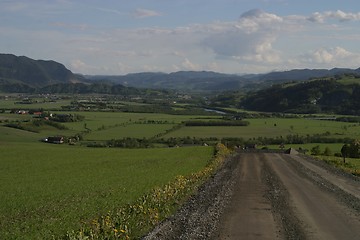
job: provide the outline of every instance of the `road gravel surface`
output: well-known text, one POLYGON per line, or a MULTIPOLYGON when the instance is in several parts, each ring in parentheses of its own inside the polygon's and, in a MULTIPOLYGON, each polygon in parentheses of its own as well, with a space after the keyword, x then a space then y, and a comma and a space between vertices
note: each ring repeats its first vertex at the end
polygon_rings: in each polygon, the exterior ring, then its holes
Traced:
POLYGON ((199 189, 176 214, 163 222, 143 239, 218 239, 222 240, 243 239, 324 239, 329 240, 334 239, 351 240, 360 239, 360 179, 340 171, 321 162, 300 154, 298 155, 274 153, 244 153, 240 152, 227 160, 222 168, 199 189))

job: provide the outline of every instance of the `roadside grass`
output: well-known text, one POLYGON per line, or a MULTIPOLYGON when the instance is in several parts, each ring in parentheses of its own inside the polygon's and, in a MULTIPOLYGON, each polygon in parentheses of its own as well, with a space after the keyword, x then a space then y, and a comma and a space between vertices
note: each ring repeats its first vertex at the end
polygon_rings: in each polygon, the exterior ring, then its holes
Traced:
MULTIPOLYGON (((308 144, 286 144, 284 145, 284 149, 286 149, 293 148, 297 150, 301 148, 303 150, 307 150, 306 154, 311 154, 310 151, 313 147, 318 146, 320 147, 320 150, 322 154, 324 152, 326 148, 329 148, 332 155, 333 155, 336 153, 340 153, 343 145, 343 143, 310 143, 308 144)), ((280 149, 279 147, 281 146, 277 145, 267 145, 265 146, 258 146, 258 148, 266 147, 270 149, 280 149)))
POLYGON ((59 236, 72 229, 79 229, 82 221, 87 221, 125 204, 134 201, 145 193, 158 186, 162 186, 179 175, 185 176, 203 169, 213 155, 213 147, 162 148, 152 149, 98 149, 64 145, 19 143, 15 144, 0 145, 0 177, 1 181, 0 190, 0 239, 50 239, 54 236, 59 236))
POLYGON ((353 175, 360 176, 360 159, 348 158, 347 157, 344 164, 344 162, 342 157, 328 156, 316 156, 316 159, 324 161, 329 164, 336 167, 341 169, 346 172, 353 174, 353 175))

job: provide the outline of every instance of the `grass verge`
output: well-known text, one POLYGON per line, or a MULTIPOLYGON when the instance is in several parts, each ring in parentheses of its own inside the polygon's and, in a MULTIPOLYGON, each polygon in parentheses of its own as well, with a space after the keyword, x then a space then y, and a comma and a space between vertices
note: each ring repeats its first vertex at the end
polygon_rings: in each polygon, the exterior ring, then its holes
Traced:
POLYGON ((347 157, 344 163, 343 158, 339 157, 331 156, 316 156, 315 158, 319 160, 325 161, 325 162, 342 170, 356 176, 360 176, 360 159, 348 158, 347 157))

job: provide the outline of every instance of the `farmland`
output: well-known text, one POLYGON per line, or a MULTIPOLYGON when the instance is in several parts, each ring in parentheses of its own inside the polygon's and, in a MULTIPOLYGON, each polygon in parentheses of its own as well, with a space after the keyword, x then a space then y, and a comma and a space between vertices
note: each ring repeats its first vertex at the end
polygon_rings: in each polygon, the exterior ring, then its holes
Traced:
MULTIPOLYGON (((77 110, 67 111, 62 107, 71 104, 71 99, 58 100, 54 102, 40 101, 30 104, 20 104, 16 99, 0 100, 0 140, 0 176, 1 180, 0 215, 0 238, 47 238, 64 236, 67 232, 81 228, 82 224, 133 202, 145 194, 172 181, 179 175, 188 176, 204 169, 213 157, 215 142, 228 142, 235 138, 236 145, 257 141, 259 147, 280 148, 278 142, 285 143, 286 147, 304 148, 310 149, 320 144, 322 153, 327 146, 331 149, 332 154, 339 152, 346 139, 359 139, 360 129, 359 123, 328 120, 320 120, 312 116, 303 115, 293 116, 261 116, 244 118, 249 124, 245 126, 220 126, 209 126, 205 123, 213 121, 228 123, 233 116, 213 113, 191 109, 191 104, 172 104, 172 109, 178 114, 171 114, 160 111, 151 113, 98 110, 77 110), (18 114, 12 109, 41 109, 46 115, 79 116, 80 120, 65 122, 50 123, 31 114, 18 114), (132 146, 134 149, 121 148, 121 144, 112 145, 108 142, 126 138, 138 141, 147 140, 150 144, 145 147, 140 144, 132 146), (64 136, 67 144, 47 144, 39 141, 50 136, 64 136), (186 126, 185 121, 205 122, 204 126, 186 126), (266 139, 272 139, 276 144, 264 143, 266 139), (297 144, 294 138, 298 140, 300 135, 303 144, 297 144), (327 139, 334 139, 338 142, 325 143, 327 139), (180 113, 187 107, 186 115, 180 113), (315 142, 316 138, 323 142, 315 142), (95 148, 89 146, 102 146, 95 148)), ((139 102, 112 101, 113 105, 144 107, 152 105, 139 102)), ((358 167, 357 160, 350 160, 351 166, 358 167)))
POLYGON ((61 146, 26 143, 19 145, 1 145, 1 166, 0 170, 1 182, 0 211, 1 239, 18 238, 25 236, 31 239, 40 238, 49 238, 53 235, 60 235, 71 229, 78 229, 81 221, 85 221, 132 201, 149 191, 156 186, 161 186, 172 180, 176 175, 187 175, 204 167, 212 156, 213 152, 212 147, 197 147, 180 149, 172 148, 127 150, 129 149, 105 149, 81 148, 69 146, 61 146))

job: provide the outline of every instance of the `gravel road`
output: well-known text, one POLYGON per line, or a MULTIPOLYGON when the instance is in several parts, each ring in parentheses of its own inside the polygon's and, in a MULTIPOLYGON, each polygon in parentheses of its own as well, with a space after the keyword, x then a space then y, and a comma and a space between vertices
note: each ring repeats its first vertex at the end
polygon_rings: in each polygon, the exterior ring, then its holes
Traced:
POLYGON ((360 239, 360 179, 343 173, 327 165, 305 156, 274 153, 240 153, 228 159, 220 170, 200 188, 176 214, 162 223, 143 239, 218 239, 222 240, 247 239, 360 239))

